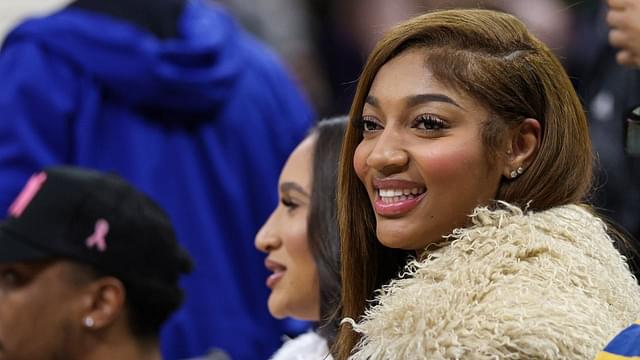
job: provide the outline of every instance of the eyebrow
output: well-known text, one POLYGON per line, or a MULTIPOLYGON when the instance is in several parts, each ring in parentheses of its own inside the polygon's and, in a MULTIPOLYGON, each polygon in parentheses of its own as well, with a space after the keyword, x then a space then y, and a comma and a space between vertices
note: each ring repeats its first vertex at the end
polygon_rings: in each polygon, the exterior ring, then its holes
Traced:
POLYGON ((280 185, 280 189, 281 193, 288 193, 294 191, 299 193, 304 196, 309 197, 309 195, 299 184, 292 182, 285 182, 280 185))
MULTIPOLYGON (((464 110, 465 109, 447 95, 435 93, 428 93, 426 94, 419 94, 413 95, 406 97, 407 106, 411 107, 425 103, 434 102, 443 102, 451 104, 459 108, 464 110)), ((380 107, 379 101, 375 96, 368 95, 364 102, 378 108, 380 107)))

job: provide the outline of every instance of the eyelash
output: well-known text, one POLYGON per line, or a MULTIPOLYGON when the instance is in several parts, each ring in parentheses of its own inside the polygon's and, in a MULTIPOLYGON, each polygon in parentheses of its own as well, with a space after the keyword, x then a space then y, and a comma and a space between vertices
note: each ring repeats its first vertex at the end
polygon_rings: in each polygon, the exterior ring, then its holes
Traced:
POLYGON ((420 128, 421 130, 428 131, 440 131, 446 129, 447 127, 445 122, 436 116, 429 114, 423 114, 419 116, 414 120, 414 127, 419 128, 420 125, 424 125, 424 128, 420 128))
POLYGON ((357 121, 357 127, 364 133, 366 133, 378 130, 382 127, 378 124, 378 122, 373 117, 369 116, 361 116, 357 121), (375 129, 367 129, 368 124, 373 126, 377 128, 375 129))
POLYGON ((286 198, 282 198, 281 201, 282 205, 286 207, 289 211, 291 211, 295 210, 298 206, 299 205, 286 198))
MULTIPOLYGON (((415 119, 414 119, 412 127, 424 131, 431 132, 435 132, 443 130, 448 128, 445 122, 436 116, 431 114, 421 114, 415 119)), ((359 127, 364 134, 379 130, 383 127, 376 121, 374 117, 368 116, 362 116, 357 122, 359 127), (371 129, 367 129, 367 126, 371 126, 371 129)))

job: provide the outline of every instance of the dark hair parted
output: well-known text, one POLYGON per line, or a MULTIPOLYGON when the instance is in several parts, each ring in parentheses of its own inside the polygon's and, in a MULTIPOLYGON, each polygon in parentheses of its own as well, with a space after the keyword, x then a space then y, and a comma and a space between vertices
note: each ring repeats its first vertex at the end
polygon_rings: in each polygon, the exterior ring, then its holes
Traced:
POLYGON ((334 341, 339 323, 339 317, 337 313, 340 297, 340 244, 338 226, 336 215, 336 185, 341 146, 345 131, 348 124, 348 117, 342 116, 320 121, 314 129, 311 136, 315 137, 312 171, 313 176, 308 224, 308 236, 310 250, 315 261, 319 277, 320 299, 320 320, 316 331, 332 345, 334 341))
MULTIPOLYGON (((483 125, 482 139, 490 160, 503 155, 499 150, 506 142, 507 130, 528 118, 537 119, 541 125, 541 140, 535 156, 527 166, 526 172, 514 180, 502 179, 495 198, 536 210, 542 210, 565 204, 583 202, 591 188, 593 157, 585 114, 565 70, 549 49, 532 35, 521 22, 511 15, 487 10, 449 10, 428 13, 409 20, 391 29, 378 43, 370 55, 360 77, 349 118, 354 125, 360 119, 365 101, 375 76, 383 65, 407 49, 423 51, 425 63, 438 81, 471 97, 486 107, 490 115, 483 125)), ((406 262, 407 252, 386 248, 377 241, 375 234, 375 218, 365 189, 353 169, 352 160, 356 149, 362 138, 362 129, 356 126, 349 126, 343 146, 338 189, 338 209, 342 250, 342 316, 357 319, 364 313, 367 302, 373 298, 375 290, 396 276, 398 271, 406 262)), ((347 358, 359 337, 346 324, 341 327, 333 352, 339 360, 347 358)))

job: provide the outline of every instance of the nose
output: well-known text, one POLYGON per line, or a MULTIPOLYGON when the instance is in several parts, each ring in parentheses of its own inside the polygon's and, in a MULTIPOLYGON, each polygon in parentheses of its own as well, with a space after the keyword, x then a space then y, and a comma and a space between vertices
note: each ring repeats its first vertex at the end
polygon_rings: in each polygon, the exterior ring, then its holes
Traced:
POLYGON ((409 161, 409 155, 403 147, 401 137, 397 134, 389 130, 385 130, 378 138, 372 150, 366 160, 367 166, 373 168, 386 175, 402 171, 407 165, 409 161))
POLYGON ((261 228, 256 235, 255 240, 255 247, 260 251, 266 253, 270 252, 276 249, 281 245, 281 241, 275 226, 275 221, 276 211, 275 209, 269 218, 261 228))

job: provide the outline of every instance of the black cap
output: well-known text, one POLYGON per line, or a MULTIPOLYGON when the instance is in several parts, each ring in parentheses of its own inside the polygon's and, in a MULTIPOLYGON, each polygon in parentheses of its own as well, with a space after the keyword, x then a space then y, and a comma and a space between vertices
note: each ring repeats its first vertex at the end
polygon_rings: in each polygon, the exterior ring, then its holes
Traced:
POLYGON ((75 167, 57 166, 32 176, 9 209, 9 217, 0 224, 0 262, 17 262, 61 258, 65 258, 89 265, 100 273, 113 275, 135 283, 160 284, 175 284, 180 274, 190 271, 191 260, 184 250, 178 245, 170 220, 160 207, 148 197, 135 189, 118 176, 75 167))

